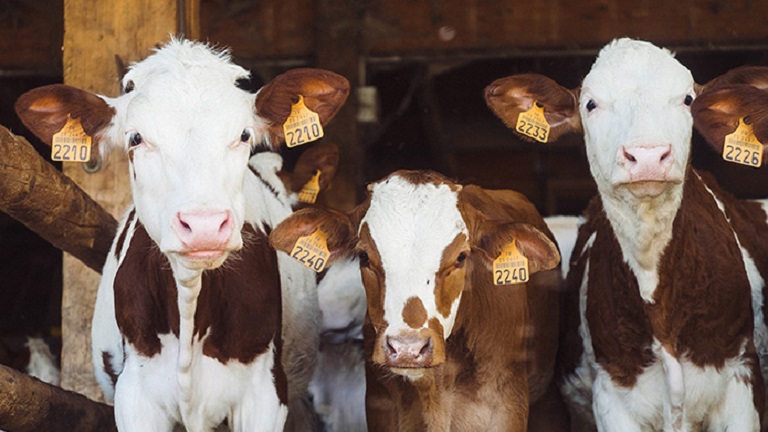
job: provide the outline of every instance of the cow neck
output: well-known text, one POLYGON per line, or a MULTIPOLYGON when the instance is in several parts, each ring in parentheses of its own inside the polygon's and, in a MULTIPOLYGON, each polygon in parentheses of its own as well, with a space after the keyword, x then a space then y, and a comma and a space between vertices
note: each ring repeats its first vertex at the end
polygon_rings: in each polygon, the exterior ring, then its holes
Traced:
MULTIPOLYGON (((673 223, 683 200, 684 183, 670 185, 661 195, 651 198, 638 198, 622 187, 599 190, 604 209, 627 263, 637 278, 639 290, 643 300, 649 303, 653 303, 653 294, 658 284, 658 265, 661 256, 672 238, 673 223)), ((684 177, 689 181, 690 168, 684 177)))
POLYGON ((252 156, 249 162, 249 170, 244 177, 244 195, 246 199, 246 210, 245 219, 257 229, 262 231, 275 226, 292 213, 292 199, 278 173, 282 166, 283 161, 280 155, 270 152, 263 152, 252 156))
POLYGON ((179 347, 177 361, 177 379, 179 384, 182 413, 183 418, 187 417, 184 408, 190 406, 182 402, 190 402, 194 394, 192 374, 193 361, 195 357, 193 353, 194 348, 193 339, 195 328, 195 316, 199 295, 202 288, 202 271, 188 268, 174 264, 174 260, 170 260, 177 289, 177 303, 179 314, 179 347))

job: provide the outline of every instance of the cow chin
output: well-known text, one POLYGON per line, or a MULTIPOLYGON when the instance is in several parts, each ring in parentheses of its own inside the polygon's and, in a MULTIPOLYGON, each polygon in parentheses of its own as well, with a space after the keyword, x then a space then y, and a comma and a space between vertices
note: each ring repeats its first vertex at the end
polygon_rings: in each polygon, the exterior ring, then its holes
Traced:
POLYGON ((229 256, 230 252, 226 250, 205 250, 203 251, 193 251, 177 253, 178 260, 181 265, 191 270, 197 270, 202 271, 215 269, 223 265, 229 256))

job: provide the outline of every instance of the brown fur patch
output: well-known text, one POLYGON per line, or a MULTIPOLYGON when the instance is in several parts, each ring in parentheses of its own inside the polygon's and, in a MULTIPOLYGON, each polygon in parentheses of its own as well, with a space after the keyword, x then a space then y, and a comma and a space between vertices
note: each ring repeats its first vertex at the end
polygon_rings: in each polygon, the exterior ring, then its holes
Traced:
POLYGON ((412 328, 417 329, 422 327, 426 321, 427 317, 427 312, 421 300, 417 297, 409 297, 402 312, 402 316, 405 323, 412 328))
POLYGON ((467 254, 469 249, 467 238, 464 234, 459 234, 443 251, 440 269, 437 273, 434 288, 434 293, 438 312, 445 317, 449 316, 453 305, 455 301, 461 294, 465 288, 466 280, 466 262, 467 258, 462 262, 457 262, 457 257, 462 253, 467 254))

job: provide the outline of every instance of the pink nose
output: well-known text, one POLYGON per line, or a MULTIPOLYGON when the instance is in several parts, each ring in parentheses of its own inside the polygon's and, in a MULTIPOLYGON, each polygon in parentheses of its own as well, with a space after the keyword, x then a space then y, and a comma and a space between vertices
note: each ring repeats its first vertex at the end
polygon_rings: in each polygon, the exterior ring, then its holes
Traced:
POLYGON ((641 146, 623 147, 618 161, 629 171, 631 181, 665 181, 667 172, 675 159, 671 150, 671 145, 652 146, 641 146))
POLYGON ((173 228, 185 248, 191 251, 202 251, 225 250, 232 234, 234 225, 233 220, 229 211, 205 211, 179 212, 173 222, 173 228))
POLYGON ((395 336, 387 336, 385 339, 385 356, 388 365, 394 367, 414 368, 417 367, 427 367, 431 365, 433 358, 433 345, 432 338, 427 335, 416 333, 406 333, 395 336))

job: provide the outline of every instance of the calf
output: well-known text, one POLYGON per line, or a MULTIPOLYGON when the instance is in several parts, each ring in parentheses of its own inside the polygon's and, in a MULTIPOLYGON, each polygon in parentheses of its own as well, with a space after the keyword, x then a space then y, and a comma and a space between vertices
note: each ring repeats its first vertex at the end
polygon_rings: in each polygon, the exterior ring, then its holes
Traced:
POLYGON ((63 85, 45 86, 23 95, 15 106, 24 123, 47 144, 69 118, 77 119, 101 152, 120 148, 128 154, 133 205, 125 212, 105 265, 94 311, 92 349, 97 378, 109 400, 114 398, 117 427, 124 431, 169 431, 178 423, 191 432, 210 430, 225 421, 233 431, 282 431, 289 404, 303 396, 313 368, 317 343, 318 310, 314 274, 287 258, 277 256, 266 240, 270 229, 291 213, 294 200, 279 175, 282 160, 275 152, 284 138, 282 126, 299 97, 325 123, 335 114, 348 95, 348 81, 326 70, 300 69, 278 76, 254 95, 238 88, 236 82, 249 72, 232 63, 229 55, 193 41, 173 40, 133 67, 122 79, 124 94, 113 99, 63 85), (249 160, 251 150, 262 151, 249 160))
MULTIPOLYGON (((484 190, 476 186, 461 186, 434 172, 399 171, 369 186, 369 197, 348 215, 314 208, 299 211, 279 225, 269 236, 276 248, 290 253, 297 239, 318 231, 325 233, 331 262, 346 256, 357 256, 367 297, 367 312, 364 332, 367 385, 366 408, 368 427, 370 431, 525 431, 529 406, 558 399, 550 384, 557 346, 559 255, 552 236, 532 204, 516 192, 484 190), (494 286, 492 263, 506 245, 514 244, 527 261, 531 281, 509 286, 494 286)), ((539 430, 563 430, 566 426, 548 424, 539 430)), ((554 420, 553 412, 541 412, 545 420, 554 420)))
POLYGON ((668 431, 720 430, 758 431, 764 407, 764 385, 756 350, 766 352, 763 312, 764 281, 768 273, 765 247, 768 231, 755 229, 765 222, 766 214, 754 203, 740 203, 718 188, 711 178, 690 167, 691 111, 695 85, 690 72, 667 51, 641 41, 620 38, 603 48, 580 89, 567 90, 546 77, 530 74, 499 79, 486 89, 487 104, 509 125, 514 125, 518 114, 538 103, 552 129, 550 136, 583 131, 592 174, 600 192, 587 209, 573 253, 567 283, 570 299, 565 315, 563 391, 577 414, 597 423, 598 430, 617 431, 663 430, 668 431))

